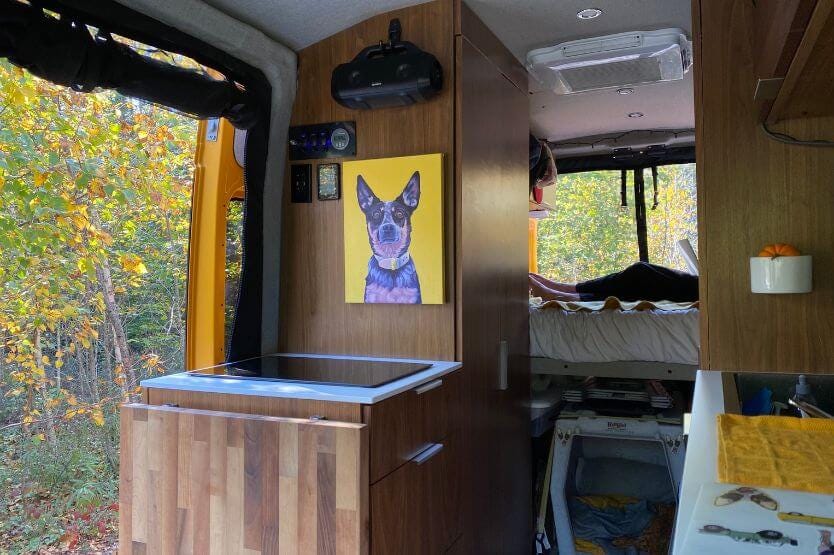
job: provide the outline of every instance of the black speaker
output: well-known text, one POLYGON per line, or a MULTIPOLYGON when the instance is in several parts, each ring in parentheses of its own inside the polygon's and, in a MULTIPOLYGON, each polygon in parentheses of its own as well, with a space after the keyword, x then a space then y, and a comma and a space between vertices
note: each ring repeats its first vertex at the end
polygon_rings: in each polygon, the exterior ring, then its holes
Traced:
POLYGON ((427 100, 438 94, 442 87, 442 66, 432 54, 422 51, 412 43, 400 40, 401 28, 399 20, 393 19, 389 27, 389 41, 365 48, 350 62, 337 66, 332 73, 331 84, 331 96, 341 105, 354 109, 370 109, 409 105, 427 100))

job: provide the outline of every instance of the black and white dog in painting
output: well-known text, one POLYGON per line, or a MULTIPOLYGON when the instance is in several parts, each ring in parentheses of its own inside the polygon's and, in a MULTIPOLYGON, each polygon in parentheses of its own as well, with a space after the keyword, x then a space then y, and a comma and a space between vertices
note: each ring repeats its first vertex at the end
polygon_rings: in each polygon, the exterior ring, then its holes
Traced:
POLYGON ((416 171, 412 176, 399 196, 392 201, 384 201, 377 197, 361 175, 357 178, 357 193, 359 206, 366 218, 369 241, 372 251, 372 255, 369 261, 364 296, 364 303, 387 303, 420 304, 422 300, 417 270, 409 252, 412 230, 411 217, 418 205, 420 197, 420 174, 416 171))

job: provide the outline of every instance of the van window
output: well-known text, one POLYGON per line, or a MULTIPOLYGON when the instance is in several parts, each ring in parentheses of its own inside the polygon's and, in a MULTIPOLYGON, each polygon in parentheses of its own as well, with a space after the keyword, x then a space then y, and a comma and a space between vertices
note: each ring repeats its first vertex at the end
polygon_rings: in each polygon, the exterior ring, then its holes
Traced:
MULTIPOLYGON (((627 207, 621 207, 620 171, 597 171, 560 175, 556 184, 545 192, 545 200, 555 208, 549 215, 538 223, 537 259, 539 273, 560 282, 573 283, 591 279, 619 271, 639 260, 638 244, 634 210, 633 172, 628 171, 627 207)), ((697 251, 697 217, 694 163, 658 167, 658 206, 652 211, 653 199, 651 169, 644 170, 649 254, 649 262, 685 271, 687 266, 675 247, 678 240, 688 238, 697 251)))

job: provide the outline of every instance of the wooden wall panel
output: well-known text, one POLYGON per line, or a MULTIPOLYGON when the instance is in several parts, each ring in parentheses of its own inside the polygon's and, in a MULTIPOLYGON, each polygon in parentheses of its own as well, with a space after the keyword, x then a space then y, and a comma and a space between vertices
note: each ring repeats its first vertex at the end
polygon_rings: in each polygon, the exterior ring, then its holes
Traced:
POLYGON ((461 29, 477 29, 477 34, 457 37, 458 72, 459 208, 458 232, 461 303, 460 309, 464 410, 464 467, 470 470, 463 492, 464 523, 460 549, 464 553, 529 553, 532 534, 529 423, 529 402, 527 246, 528 240, 528 96, 525 89, 519 89, 507 75, 517 72, 506 68, 501 43, 481 25, 466 23, 466 19, 475 15, 463 9, 461 29), (506 340, 509 348, 508 390, 499 391, 500 342, 506 340))
POLYGON ((183 408, 294 418, 309 418, 313 416, 321 416, 331 420, 358 423, 362 422, 362 409, 360 404, 354 403, 324 401, 244 395, 213 393, 145 388, 146 395, 145 402, 152 405, 173 405, 183 408))
MULTIPOLYGON (((700 35, 696 33, 696 66, 699 70, 697 113, 698 194, 699 198, 702 319, 706 320, 707 334, 702 340, 702 365, 715 370, 825 373, 834 371, 834 282, 830 278, 834 269, 834 154, 831 150, 788 146, 768 139, 759 128, 759 113, 752 99, 755 59, 752 5, 748 0, 695 0, 696 22, 700 22, 700 35), (763 244, 777 242, 789 242, 814 257, 814 292, 804 295, 755 295, 750 292, 748 258, 756 255, 763 244)), ((834 118, 795 120, 776 126, 777 130, 799 137, 834 139, 834 118)))
POLYGON ((121 414, 120 554, 214 553, 255 555, 262 553, 310 554, 314 553, 357 554, 369 552, 367 436, 363 425, 334 422, 315 422, 141 405, 124 405, 121 414))
POLYGON ((358 159, 437 153, 446 154, 447 303, 440 305, 374 305, 346 304, 344 300, 343 201, 355 202, 355 184, 343 184, 343 200, 291 205, 287 191, 283 217, 281 349, 285 351, 410 357, 455 360, 453 232, 452 219, 454 129, 453 0, 438 0, 372 18, 309 47, 299 53, 299 80, 291 124, 308 124, 342 120, 356 120, 358 159), (444 69, 444 89, 439 96, 428 102, 407 107, 367 111, 349 110, 337 104, 330 96, 330 77, 334 66, 350 60, 363 48, 387 37, 388 22, 397 16, 402 24, 404 38, 436 56, 444 69))

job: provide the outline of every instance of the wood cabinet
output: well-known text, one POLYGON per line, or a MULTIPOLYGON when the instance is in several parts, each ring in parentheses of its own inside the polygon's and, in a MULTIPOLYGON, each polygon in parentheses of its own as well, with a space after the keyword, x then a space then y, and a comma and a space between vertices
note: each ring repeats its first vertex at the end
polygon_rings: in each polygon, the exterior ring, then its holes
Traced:
POLYGON ((361 424, 268 417, 152 405, 124 405, 121 414, 120 554, 212 553, 366 553, 368 549, 368 489, 367 428, 361 424))
POLYGON ((453 429, 459 425, 460 387, 460 371, 424 384, 419 387, 373 405, 364 405, 363 410, 363 421, 373 427, 370 441, 371 483, 376 482, 430 446, 450 436, 453 429))
POLYGON ((432 554, 446 552, 461 534, 460 494, 462 465, 459 420, 461 371, 455 371, 372 405, 146 388, 146 404, 124 405, 121 418, 120 544, 124 553, 299 553, 363 553, 432 554), (339 415, 349 419, 359 414, 357 422, 338 421, 339 415), (251 414, 254 409, 269 412, 272 416, 251 414))
MULTIPOLYGON (((761 109, 753 99, 752 87, 757 78, 753 62, 759 54, 754 41, 755 7, 747 0, 698 0, 693 3, 693 21, 695 29, 696 151, 697 160, 701 320, 701 368, 737 372, 831 373, 834 354, 834 289, 829 276, 834 272, 834 188, 832 184, 834 161, 830 149, 794 147, 769 139, 761 129, 761 109), (756 255, 765 243, 786 242, 813 256, 813 292, 799 295, 754 295, 750 289, 749 257, 756 255)), ((792 118, 773 126, 774 130, 804 139, 834 139, 834 117, 792 118)), ((832 70, 818 74, 828 80, 818 91, 829 95, 832 70)), ((779 7, 793 2, 777 0, 779 7)))
POLYGON ((371 519, 372 553, 379 555, 440 554, 451 548, 460 533, 460 493, 461 475, 460 444, 457 437, 452 436, 430 445, 427 449, 372 486, 370 495, 371 519))
POLYGON ((765 91, 765 106, 763 112, 768 123, 775 123, 782 120, 813 117, 834 116, 834 107, 830 101, 828 90, 834 65, 834 0, 762 0, 755 5, 754 22, 755 27, 756 71, 758 78, 770 81, 759 81, 757 92, 771 90, 772 103, 765 91))
POLYGON ((459 243, 461 346, 465 370, 463 384, 465 402, 464 435, 467 456, 464 501, 465 523, 460 550, 465 553, 529 553, 532 534, 529 424, 527 404, 529 397, 528 336, 528 157, 528 98, 523 71, 503 46, 465 5, 461 5, 460 32, 456 44, 458 64, 458 117, 459 243))

